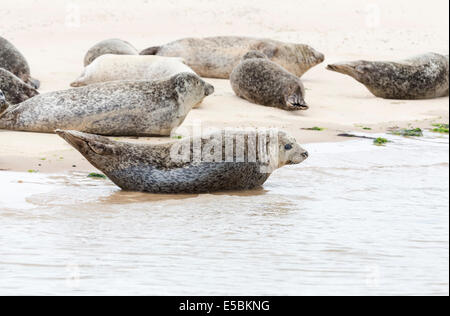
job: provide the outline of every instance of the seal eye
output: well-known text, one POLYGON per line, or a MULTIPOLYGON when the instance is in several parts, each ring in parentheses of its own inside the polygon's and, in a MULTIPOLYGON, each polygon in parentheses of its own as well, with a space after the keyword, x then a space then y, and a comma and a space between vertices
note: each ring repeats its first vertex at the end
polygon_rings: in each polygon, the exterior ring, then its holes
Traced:
POLYGON ((290 144, 286 144, 285 146, 285 150, 290 150, 294 147, 290 144))

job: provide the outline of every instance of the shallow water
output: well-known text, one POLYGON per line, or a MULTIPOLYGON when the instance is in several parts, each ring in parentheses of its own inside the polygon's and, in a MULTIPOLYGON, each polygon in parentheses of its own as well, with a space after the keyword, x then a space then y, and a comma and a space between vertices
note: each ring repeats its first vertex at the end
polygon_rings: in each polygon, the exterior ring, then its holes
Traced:
POLYGON ((318 294, 369 295, 449 295, 449 137, 428 136, 417 140, 388 136, 393 142, 384 147, 373 146, 371 140, 352 140, 344 143, 305 145, 312 157, 301 165, 283 168, 274 173, 263 189, 251 192, 177 196, 167 196, 122 192, 107 180, 86 179, 86 174, 47 175, 0 172, 0 294, 46 294, 229 295, 314 295, 318 294))

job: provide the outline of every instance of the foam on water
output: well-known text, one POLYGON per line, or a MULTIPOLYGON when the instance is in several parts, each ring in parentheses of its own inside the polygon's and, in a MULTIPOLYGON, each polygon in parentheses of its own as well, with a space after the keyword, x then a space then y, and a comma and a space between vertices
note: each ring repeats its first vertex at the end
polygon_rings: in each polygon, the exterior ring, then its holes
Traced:
POLYGON ((122 192, 109 181, 88 179, 85 174, 48 175, 0 172, 0 294, 118 294, 191 295, 224 294, 242 295, 323 294, 408 294, 412 295, 449 294, 449 264, 449 154, 448 137, 438 137, 427 134, 423 139, 381 135, 394 141, 383 147, 374 147, 371 140, 353 140, 342 143, 315 144, 305 145, 312 156, 302 165, 286 167, 276 171, 262 189, 249 192, 173 196, 122 192))

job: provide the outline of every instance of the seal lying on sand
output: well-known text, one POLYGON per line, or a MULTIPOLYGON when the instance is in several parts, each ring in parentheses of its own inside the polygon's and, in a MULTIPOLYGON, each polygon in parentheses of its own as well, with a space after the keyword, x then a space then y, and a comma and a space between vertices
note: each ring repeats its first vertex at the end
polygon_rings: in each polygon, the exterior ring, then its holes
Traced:
POLYGON ((98 57, 106 54, 127 55, 138 55, 139 53, 129 42, 119 39, 109 39, 100 42, 95 45, 89 49, 85 56, 84 61, 84 65, 85 67, 92 63, 98 57))
POLYGON ((141 55, 155 55, 171 57, 182 57, 186 62, 196 73, 202 77, 217 78, 228 79, 233 69, 237 66, 244 55, 248 52, 254 50, 264 53, 269 59, 285 68, 290 72, 300 77, 308 70, 318 64, 324 61, 324 55, 316 51, 307 45, 286 43, 268 39, 260 39, 244 37, 214 37, 201 39, 193 38, 189 38, 176 41, 160 47, 155 47, 149 48, 141 52, 141 55))
POLYGON ((304 100, 305 90, 301 80, 277 64, 267 59, 265 55, 257 51, 253 51, 248 53, 244 56, 242 61, 234 70, 231 75, 230 80, 233 89, 236 95, 253 103, 280 108, 288 111, 303 110, 309 109, 304 100))
POLYGON ((35 89, 29 85, 25 83, 20 79, 13 74, 6 70, 0 67, 0 90, 2 90, 6 96, 7 101, 12 104, 17 104, 22 102, 30 98, 39 94, 39 92, 35 89))
POLYGON ((402 99, 406 100, 427 99, 449 96, 449 55, 445 56, 433 53, 428 54, 422 55, 404 61, 396 62, 381 62, 359 61, 335 64, 329 65, 327 69, 348 75, 365 85, 375 96, 388 99, 402 99))
POLYGON ((72 87, 77 87, 84 86, 96 83, 124 80, 158 80, 167 79, 177 74, 185 72, 196 74, 193 70, 187 66, 181 58, 153 56, 127 55, 116 55, 108 54, 99 57, 86 67, 82 75, 76 81, 71 84, 72 87))
POLYGON ((189 138, 177 142, 156 145, 123 143, 110 140, 104 137, 72 131, 57 130, 58 134, 82 154, 90 163, 103 172, 117 185, 124 190, 157 193, 199 193, 232 190, 244 190, 257 188, 264 184, 273 170, 288 164, 299 164, 307 158, 308 154, 294 139, 283 132, 277 132, 271 137, 266 137, 255 133, 253 138, 250 133, 236 131, 229 134, 225 132, 220 132, 210 135, 206 138, 189 138), (202 151, 202 159, 195 160, 195 147, 197 142, 202 151), (226 143, 231 144, 231 159, 226 160, 226 143), (270 158, 266 159, 263 154, 255 155, 252 160, 250 152, 256 152, 269 153, 270 158), (247 153, 240 162, 235 154, 240 151, 247 153), (207 159, 205 154, 217 155, 218 160, 207 159), (181 159, 177 156, 180 152, 180 148, 186 152, 181 159), (266 169, 266 165, 273 165, 272 169, 266 169))
POLYGON ((39 88, 40 84, 38 80, 31 78, 30 72, 30 68, 28 63, 24 57, 14 45, 7 40, 0 36, 0 67, 12 73, 26 83, 37 89, 39 88))
POLYGON ((10 108, 0 119, 0 129, 53 133, 57 128, 72 129, 103 135, 126 136, 135 136, 170 135, 171 130, 179 126, 193 107, 213 92, 213 87, 202 80, 196 75, 188 73, 183 73, 164 81, 124 81, 99 84, 78 88, 42 94, 10 108))

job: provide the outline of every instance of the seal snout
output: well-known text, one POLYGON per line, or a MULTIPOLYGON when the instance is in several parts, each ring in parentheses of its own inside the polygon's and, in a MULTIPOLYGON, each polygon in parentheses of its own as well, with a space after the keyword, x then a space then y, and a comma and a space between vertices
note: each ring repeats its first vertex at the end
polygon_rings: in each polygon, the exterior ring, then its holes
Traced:
POLYGON ((323 53, 316 51, 314 51, 314 55, 316 59, 319 64, 325 61, 325 55, 323 53))
POLYGON ((205 86, 205 96, 207 96, 212 95, 215 91, 215 89, 213 85, 206 83, 205 86))
POLYGON ((357 77, 360 72, 358 68, 358 64, 354 63, 337 63, 335 64, 330 64, 325 68, 328 70, 336 72, 354 77, 357 77))

